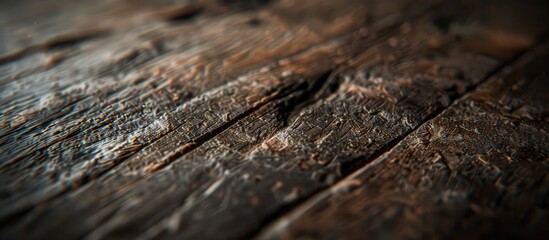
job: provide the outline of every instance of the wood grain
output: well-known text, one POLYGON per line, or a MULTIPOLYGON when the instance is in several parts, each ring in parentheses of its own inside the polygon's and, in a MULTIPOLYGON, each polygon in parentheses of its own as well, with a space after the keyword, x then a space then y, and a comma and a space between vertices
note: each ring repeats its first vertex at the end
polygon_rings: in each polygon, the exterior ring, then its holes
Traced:
POLYGON ((141 2, 123 1, 86 1, 65 4, 54 11, 50 1, 7 2, 0 23, 3 28, 30 32, 28 36, 0 33, 0 75, 0 238, 5 239, 106 239, 317 238, 418 238, 518 236, 526 231, 542 234, 545 212, 547 143, 546 45, 531 49, 548 29, 532 23, 543 19, 543 8, 512 3, 468 2, 449 3, 427 0, 370 1, 222 0, 141 2), (14 14, 21 9, 30 9, 25 15, 14 14), (38 26, 31 24, 34 19, 43 19, 38 26), (512 20, 500 17, 507 12, 512 20), (503 226, 505 231, 493 232, 503 226))
POLYGON ((339 238, 352 239, 375 238, 450 238, 455 239, 489 237, 516 238, 537 238, 547 235, 545 227, 547 218, 546 197, 549 190, 549 181, 547 177, 549 149, 546 144, 549 140, 547 114, 547 77, 545 69, 549 59, 548 45, 542 45, 527 54, 514 64, 504 69, 473 92, 458 101, 438 116, 424 124, 383 156, 300 206, 265 230, 259 238, 339 238))

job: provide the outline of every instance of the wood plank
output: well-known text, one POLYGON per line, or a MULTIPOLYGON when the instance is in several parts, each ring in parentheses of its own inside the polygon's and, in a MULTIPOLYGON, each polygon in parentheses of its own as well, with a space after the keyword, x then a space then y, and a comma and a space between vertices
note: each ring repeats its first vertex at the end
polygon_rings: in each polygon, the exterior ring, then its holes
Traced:
MULTIPOLYGON (((204 102, 213 101, 204 98, 217 94, 226 98, 230 91, 220 89, 247 85, 256 79, 242 80, 236 85, 225 85, 249 71, 258 71, 262 68, 294 55, 298 56, 312 47, 319 48, 321 52, 330 49, 331 43, 326 43, 327 49, 320 49, 318 44, 346 34, 362 25, 349 20, 366 13, 362 3, 346 5, 338 11, 332 11, 333 17, 319 21, 312 4, 303 6, 305 12, 295 7, 287 11, 283 4, 276 4, 257 13, 243 13, 219 19, 206 19, 190 26, 152 27, 135 33, 125 32, 92 43, 72 59, 44 72, 33 74, 17 81, 10 81, 3 89, 11 94, 2 99, 7 107, 3 114, 2 156, 4 192, 10 196, 3 199, 4 204, 28 206, 77 186, 101 174, 133 153, 187 121, 187 112, 204 102), (346 15, 332 27, 320 29, 317 25, 338 17, 337 13, 346 15), (243 28, 250 19, 259 16, 263 20, 263 25, 243 28), (129 54, 125 48, 140 41, 144 34, 152 38, 131 49, 136 54, 129 54), (279 14, 301 14, 307 18, 291 20, 279 14), (52 86, 41 84, 42 79, 47 76, 52 86), (194 46, 199 39, 212 39, 211 43, 204 40, 198 47, 194 46), (271 34, 282 38, 264 38, 265 34, 271 34), (113 57, 104 58, 106 53, 118 53, 113 57), (290 25, 280 25, 281 21, 292 21, 290 25), (214 23, 218 28, 202 29, 214 23), (120 43, 115 41, 120 38, 129 39, 120 43), (196 38, 185 37, 196 32, 196 38), (191 100, 190 106, 179 108, 191 100), (20 88, 23 84, 36 87, 20 88), (55 161, 61 157, 63 162, 55 161), (277 51, 281 47, 286 51, 277 51), (34 177, 26 178, 30 173, 34 177)), ((279 89, 282 85, 289 86, 300 82, 273 83, 266 81, 265 91, 256 93, 256 97, 242 95, 239 103, 246 105, 245 109, 227 113, 230 117, 237 116, 279 89)), ((328 9, 331 3, 327 1, 318 1, 317 8, 328 9)), ((222 124, 217 117, 206 127, 213 129, 222 124)))
POLYGON ((546 197, 549 190, 548 165, 549 149, 546 143, 549 142, 548 95, 546 67, 549 62, 549 45, 545 44, 530 52, 513 65, 504 69, 469 95, 458 101, 440 115, 429 121, 407 137, 393 149, 378 159, 276 221, 260 235, 258 239, 299 238, 338 238, 353 239, 376 238, 445 238, 460 239, 473 237, 538 238, 549 234, 544 227, 548 218, 546 197))
MULTIPOLYGON (((287 89, 300 88, 313 76, 324 73, 331 63, 321 64, 312 62, 312 58, 337 54, 329 52, 355 35, 347 33, 364 24, 350 21, 363 15, 366 5, 353 1, 336 11, 331 10, 332 17, 320 20, 314 6, 321 10, 330 9, 331 1, 319 1, 314 3, 302 5, 303 9, 291 5, 291 10, 286 9, 285 4, 277 4, 258 13, 264 23, 259 27, 241 28, 254 14, 244 13, 217 20, 219 28, 199 32, 197 38, 180 42, 183 36, 172 32, 193 28, 181 26, 153 30, 161 33, 162 51, 168 49, 176 53, 164 59, 152 61, 159 53, 144 56, 144 62, 152 62, 141 69, 139 60, 134 64, 112 68, 112 59, 97 59, 105 50, 99 47, 105 42, 100 40, 70 62, 64 63, 51 70, 51 74, 62 74, 52 80, 65 85, 60 89, 21 89, 4 101, 15 105, 4 113, 5 120, 23 117, 24 121, 16 126, 4 123, 3 170, 2 179, 4 191, 2 215, 9 217, 30 207, 87 182, 107 171, 142 148, 143 152, 132 161, 137 162, 146 157, 151 164, 143 164, 138 170, 145 173, 166 164, 158 160, 166 150, 172 150, 179 145, 192 144, 233 122, 276 97, 287 94, 287 89), (75 82, 71 77, 74 72, 60 70, 65 68, 69 70, 82 68, 82 61, 92 61, 88 75, 80 76, 75 82), (212 43, 205 42, 199 49, 177 53, 189 45, 195 44, 197 39, 208 39, 223 34, 223 39, 214 38, 212 43), (45 105, 35 98, 27 99, 30 91, 38 91, 37 96, 63 94, 45 105), (293 58, 304 63, 292 65, 270 73, 264 70, 293 62, 293 58), (332 28, 320 28, 316 26, 336 18, 340 19, 332 28), (174 137, 185 137, 177 141, 165 140, 156 141, 167 133, 174 137), (126 68, 131 69, 120 78, 104 72, 118 72, 126 68), (292 20, 288 16, 280 17, 279 14, 309 16, 292 20), (178 73, 186 64, 190 70, 190 75, 178 73), (263 39, 266 32, 283 38, 263 39), (80 88, 89 84, 98 83, 97 89, 80 88), (296 79, 283 77, 292 71, 297 75, 296 79), (39 105, 38 109, 28 112, 33 105, 39 105), (83 53, 98 51, 97 56, 83 53), (279 25, 287 20, 293 25, 283 25, 279 25), (73 91, 62 92, 73 87, 79 88, 73 91), (229 109, 223 104, 234 102, 229 109), (273 51, 272 49, 285 48, 285 51, 273 51), (235 40, 245 34, 247 39, 235 40), (189 94, 202 94, 193 98, 189 94), (192 118, 197 111, 208 115, 198 114, 192 118), (253 73, 238 77, 248 71, 253 73), (267 64, 267 68, 256 69, 267 64), (337 39, 343 33, 344 39, 337 39), (335 42, 327 41, 335 37, 335 42), (260 43, 269 47, 259 47, 260 43), (185 65, 177 65, 169 60, 185 65), (289 31, 293 34, 281 34, 289 31), (64 111, 55 112, 56 108, 64 111)), ((23 82, 42 87, 38 82, 44 75, 40 74, 28 76, 23 82)), ((17 90, 18 83, 10 81, 7 86, 17 90)), ((213 22, 196 23, 194 30, 213 22)), ((384 28, 385 24, 377 24, 371 29, 384 28)), ((148 50, 148 41, 139 53, 148 50)), ((112 47, 118 50, 122 47, 112 43, 112 47)), ((121 46, 132 43, 131 38, 121 46)), ((143 32, 137 32, 136 37, 142 36, 143 32)), ((129 32, 123 32, 120 36, 127 36, 129 32)), ((388 9, 376 13, 394 11, 388 9)))
MULTIPOLYGON (((379 156, 481 82, 499 66, 532 44, 540 31, 495 29, 482 10, 488 5, 438 7, 418 18, 417 14, 433 5, 430 1, 408 5, 409 1, 388 2, 348 0, 343 2, 323 0, 303 3, 295 0, 283 0, 257 6, 258 1, 220 1, 231 13, 191 18, 180 7, 155 14, 159 19, 141 26, 114 27, 109 35, 66 47, 40 50, 0 65, 0 92, 0 104, 8 107, 0 109, 0 193, 0 235, 7 238, 140 238, 214 238, 223 232, 227 238, 249 238, 278 216, 317 192, 332 185, 379 156), (441 19, 448 11, 454 15, 449 19, 441 19)), ((547 111, 511 100, 506 107, 493 107, 519 118, 530 117, 534 126, 547 111)))
MULTIPOLYGON (((205 238, 222 231, 229 237, 249 236, 282 209, 331 184, 373 158, 392 142, 417 127, 432 114, 443 109, 455 98, 477 83, 498 64, 499 60, 479 55, 461 48, 451 32, 444 33, 436 29, 431 23, 433 15, 400 26, 397 31, 380 31, 388 27, 381 27, 364 39, 355 37, 365 33, 360 30, 350 38, 324 44, 271 69, 267 72, 257 71, 238 81, 224 86, 192 101, 176 111, 173 119, 180 119, 182 125, 168 130, 166 135, 153 142, 105 175, 78 191, 30 212, 26 219, 10 229, 10 234, 24 234, 26 228, 34 230, 21 236, 36 237, 46 234, 50 236, 99 238, 172 237, 188 238, 200 236, 205 238), (409 57, 423 52, 426 61, 432 58, 445 63, 439 69, 460 68, 462 79, 453 78, 444 71, 435 71, 429 76, 409 74, 414 63, 409 57), (360 52, 359 56, 348 63, 351 68, 371 69, 371 49, 379 51, 381 67, 366 71, 336 72, 328 80, 321 77, 333 64, 341 64, 342 69, 346 69, 346 58, 360 52), (434 35, 452 39, 437 47, 419 44, 430 39, 434 35), (291 109, 289 102, 296 101, 312 106, 291 109), (316 88, 319 93, 310 100, 299 100, 316 88), (252 88, 265 89, 256 96, 251 95, 252 88), (88 219, 85 223, 74 223, 75 218, 88 219), (401 73, 387 73, 390 68, 399 69, 401 73), (245 224, 234 226, 235 217, 245 224), (64 226, 59 228, 43 224, 46 220, 56 226, 64 226), (394 38, 401 43, 394 45, 394 38), (248 86, 252 80, 256 86, 248 86)), ((151 125, 151 133, 158 131, 158 126, 151 125)))
MULTIPOLYGON (((165 148, 167 147, 163 145, 167 142, 171 144, 180 142, 173 142, 170 140, 165 140, 162 142, 156 143, 151 147, 143 150, 140 155, 132 158, 131 162, 133 165, 130 171, 126 170, 129 164, 125 164, 118 169, 124 171, 114 171, 113 174, 100 184, 97 188, 94 185, 92 190, 85 192, 95 191, 104 187, 106 182, 108 188, 113 187, 114 190, 123 191, 123 189, 116 189, 119 187, 124 187, 124 183, 134 181, 141 176, 132 176, 136 173, 147 174, 149 171, 153 171, 157 169, 162 169, 162 165, 167 164, 169 163, 170 159, 175 157, 170 157, 162 159, 154 158, 165 152, 162 149, 158 150, 159 146, 165 148), (149 164, 139 164, 143 159, 149 162, 149 164), (115 178, 116 183, 112 184, 111 181, 115 178), (157 160, 167 160, 166 163, 157 160), (122 172, 129 172, 127 175, 122 172)), ((216 93, 220 93, 218 97, 212 94, 208 95, 203 98, 196 101, 183 108, 182 115, 193 116, 187 114, 193 112, 197 107, 200 111, 209 109, 200 109, 200 105, 203 104, 206 97, 211 100, 213 104, 224 103, 229 103, 234 99, 240 101, 253 101, 248 104, 247 102, 244 107, 249 109, 253 107, 249 104, 262 104, 263 101, 267 101, 272 97, 278 95, 278 93, 272 96, 263 96, 256 93, 261 85, 270 84, 276 84, 268 87, 265 91, 272 91, 281 87, 281 83, 280 80, 274 79, 264 79, 262 83, 259 79, 254 86, 254 95, 250 95, 249 85, 250 81, 246 79, 230 87, 223 87, 216 93), (238 95, 234 96, 234 92, 238 93, 238 95), (213 95, 214 99, 209 95, 213 95), (238 92, 234 89, 240 90, 238 92), (233 93, 227 94, 232 91, 233 93)), ((175 137, 185 137, 185 135, 189 136, 193 138, 192 134, 196 134, 203 133, 194 127, 200 119, 201 115, 195 115, 197 116, 194 121, 189 121, 177 131, 168 136, 171 140, 175 137), (186 132, 187 129, 193 132, 186 132)), ((63 231, 61 236, 71 236, 71 234, 83 234, 91 228, 95 227, 95 225, 88 226, 84 225, 74 227, 74 232, 69 232, 63 231), (83 228, 85 230, 78 231, 83 228)), ((104 206, 95 201, 90 202, 86 201, 81 203, 87 208, 97 209, 104 206), (91 203, 93 204, 86 204, 91 203)), ((219 119, 212 119, 212 121, 216 120, 217 122, 207 122, 207 124, 201 126, 201 128, 206 127, 210 129, 215 129, 220 126, 219 119)), ((315 65, 310 65, 308 69, 318 69, 314 71, 325 71, 326 66, 320 65, 317 63, 311 62, 315 65)), ((333 46, 328 45, 320 49, 320 53, 327 53, 334 52, 333 46)), ((105 211, 114 211, 121 204, 113 203, 112 207, 110 207, 105 211)), ((309 61, 316 59, 311 57, 319 54, 307 54, 303 58, 309 61)), ((235 104, 234 109, 240 112, 235 112, 238 114, 244 111, 241 106, 235 104)), ((47 230, 49 234, 54 234, 56 229, 48 229, 47 225, 42 225, 47 230)), ((62 226, 74 221, 65 218, 61 218, 60 221, 70 221, 57 226, 62 226)), ((40 232, 40 227, 35 227, 33 234, 39 234, 40 232)), ((80 217, 88 212, 80 208, 79 213, 80 217)), ((101 191, 93 193, 95 200, 98 195, 101 196, 101 191)), ((101 220, 103 220, 105 216, 99 216, 96 224, 99 224, 101 220)), ((182 147, 180 153, 176 154, 182 154, 186 151, 186 147, 182 147)), ((228 112, 227 117, 229 117, 233 117, 233 113, 228 112)), ((70 208, 74 208, 67 204, 63 203, 64 206, 70 208)), ((297 73, 299 73, 299 69, 294 69, 291 67, 288 69, 293 69, 297 73)), ((290 81, 282 84, 296 84, 290 81)), ((90 217, 90 222, 94 223, 94 218, 90 217)), ((278 73, 280 75, 287 71, 282 71, 278 73)), ((211 103, 206 102, 206 106, 210 106, 211 103)), ((96 212, 94 211, 89 211, 90 215, 96 212)), ((107 191, 106 195, 114 194, 107 191)), ((255 79, 254 74, 249 79, 255 79)), ((308 65, 296 65, 303 67, 308 65)), ((219 110, 219 106, 214 109, 219 110)), ((191 141, 188 146, 193 144, 191 141)), ((151 197, 158 196, 156 195, 151 195, 151 197)), ((41 212, 42 208, 37 210, 41 212)), ((50 194, 51 191, 45 192, 50 194)), ((220 119, 223 115, 219 115, 220 119)), ((200 137, 199 135, 194 137, 200 137)), ((131 198, 131 195, 127 196, 131 198)), ((228 118, 227 121, 231 120, 228 118)), ((262 94, 264 93, 258 92, 262 94)), ((39 236, 41 235, 34 235, 39 236)))

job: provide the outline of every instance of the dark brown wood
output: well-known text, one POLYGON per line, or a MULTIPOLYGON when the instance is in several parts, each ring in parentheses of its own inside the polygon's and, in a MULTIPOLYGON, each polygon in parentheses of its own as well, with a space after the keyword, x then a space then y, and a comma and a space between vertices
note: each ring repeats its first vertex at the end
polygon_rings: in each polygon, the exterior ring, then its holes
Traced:
POLYGON ((531 51, 511 66, 504 69, 469 95, 459 100, 440 115, 424 124, 384 155, 300 206, 268 227, 259 238, 299 238, 303 237, 359 239, 368 238, 449 238, 460 239, 474 237, 521 238, 542 238, 549 233, 546 228, 548 216, 545 210, 549 188, 548 172, 549 140, 549 130, 547 98, 548 87, 546 69, 549 62, 549 45, 544 45, 531 51))
POLYGON ((14 30, 26 26, 36 36, 28 41, 2 33, 0 51, 0 237, 9 239, 72 238, 100 239, 199 238, 269 238, 309 236, 316 238, 410 237, 493 236, 499 227, 508 227, 498 234, 520 234, 531 230, 542 231, 545 213, 547 141, 546 46, 532 49, 547 28, 529 23, 539 21, 540 5, 473 3, 443 3, 435 1, 284 0, 276 1, 206 1, 135 3, 129 1, 85 2, 60 6, 63 22, 49 8, 53 1, 8 3, 0 25, 14 30), (506 12, 515 13, 520 24, 500 19, 506 12), (35 9, 20 16, 12 14, 22 8, 35 9), (32 19, 44 19, 40 26, 31 26, 32 19), (516 57, 529 50, 528 54, 516 61, 516 57))

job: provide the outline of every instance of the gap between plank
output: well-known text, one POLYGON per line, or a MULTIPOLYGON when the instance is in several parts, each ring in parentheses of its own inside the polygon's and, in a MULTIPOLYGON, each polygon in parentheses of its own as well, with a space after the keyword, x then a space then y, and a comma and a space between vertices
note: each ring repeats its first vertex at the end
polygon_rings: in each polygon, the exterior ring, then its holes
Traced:
MULTIPOLYGON (((249 109, 241 114, 209 132, 202 135, 193 141, 178 148, 175 152, 163 158, 163 163, 153 169, 148 174, 168 166, 172 162, 189 152, 195 149, 216 136, 242 119, 252 114, 264 106, 272 102, 288 96, 300 90, 307 81, 296 85, 292 85, 283 90, 291 89, 287 92, 279 95, 275 95, 282 91, 275 91, 273 97, 249 109)), ((59 191, 41 199, 40 203, 44 204, 62 196, 70 192, 83 187, 93 182, 93 180, 101 177, 123 162, 136 154, 145 147, 153 144, 170 133, 182 126, 178 125, 172 130, 165 133, 148 143, 142 145, 131 153, 119 159, 114 159, 112 166, 94 175, 86 173, 82 176, 80 184, 77 186, 61 183, 62 187, 59 191)), ((398 26, 407 20, 415 18, 434 9, 438 4, 415 12, 411 10, 406 17, 389 20, 390 23, 384 22, 391 18, 392 14, 386 15, 370 26, 382 35, 375 38, 364 47, 365 48, 382 40, 387 38, 398 26)), ((31 202, 15 209, 0 217, 0 223, 11 221, 16 218, 20 218, 30 212, 36 207, 36 203, 31 202)), ((290 59, 299 56, 315 49, 320 45, 326 44, 330 42, 341 40, 353 36, 358 30, 353 31, 329 38, 321 42, 296 53, 277 59, 290 59)), ((320 96, 319 99, 315 99, 309 102, 304 98, 305 103, 299 104, 297 108, 303 108, 315 103, 325 96, 320 96)), ((213 92, 235 81, 231 81, 221 86, 213 89, 207 92, 213 92)), ((324 88, 322 85, 312 95, 316 97, 324 88)), ((245 72, 243 75, 259 70, 262 67, 257 67, 245 72)), ((322 77, 318 77, 315 82, 321 81, 323 85, 327 79, 321 80, 322 77)), ((329 76, 333 71, 331 70, 326 73, 321 75, 329 76)), ((293 120, 293 116, 289 115, 287 120, 293 120)), ((403 9, 409 9, 410 5, 403 7, 403 9)), ((276 67, 278 61, 275 61, 274 67, 276 67)))
MULTIPOLYGON (((182 126, 181 124, 174 127, 173 130, 168 131, 150 142, 142 145, 131 154, 125 155, 122 159, 113 159, 114 165, 108 168, 94 176, 94 179, 99 178, 118 165, 136 154, 145 147, 149 146, 182 126)), ((287 88, 296 87, 298 88, 294 90, 277 96, 273 96, 272 98, 260 104, 260 106, 255 106, 236 117, 237 120, 232 119, 228 121, 233 123, 229 125, 234 125, 239 120, 246 116, 238 117, 244 115, 248 116, 265 105, 271 102, 287 96, 299 90, 300 84, 290 86, 287 88)), ((349 33, 326 39, 320 43, 288 56, 279 58, 278 60, 283 59, 287 59, 300 56, 318 47, 319 46, 330 42, 344 39, 348 37, 352 37, 356 30, 349 33)), ((396 20, 390 24, 381 27, 378 31, 382 33, 385 31, 391 32, 406 20, 406 18, 396 20)), ((188 152, 196 148, 190 146, 195 144, 208 133, 206 133, 195 140, 180 147, 180 151, 188 152)), ((82 181, 78 188, 83 186, 91 182, 91 174, 83 177, 82 181)), ((223 88, 229 84, 230 84, 236 81, 231 81, 216 88, 212 89, 207 92, 213 92, 223 88)), ((214 129, 209 133, 216 133, 209 138, 211 139, 224 130, 218 130, 214 129)), ((373 44, 388 37, 388 35, 382 35, 381 37, 374 39, 373 44)), ((246 72, 243 76, 247 73, 252 73, 261 69, 263 67, 258 67, 246 72)), ((380 22, 393 15, 389 15, 378 21, 380 22)), ((275 61, 275 65, 270 67, 277 67, 279 61, 275 61)), ((227 122, 217 129, 221 128, 229 122, 227 122)), ((328 71, 328 75, 331 74, 332 70, 328 71)), ((414 16, 420 16, 417 12, 414 16)), ((373 24, 372 28, 376 28, 373 24)), ((320 74, 325 76, 326 74, 320 74)), ((281 91, 275 91, 276 93, 281 91)), ((49 201, 47 198, 45 201, 49 201)), ((196 97, 192 99, 198 98, 196 97)), ((189 101, 185 103, 191 102, 189 101)))
MULTIPOLYGON (((504 61, 486 74, 481 81, 466 88, 466 90, 463 94, 455 96, 447 107, 443 107, 430 114, 415 127, 409 130, 392 140, 383 147, 373 153, 369 160, 364 161, 360 166, 354 169, 349 169, 349 174, 330 186, 318 190, 298 200, 294 203, 281 207, 278 212, 263 220, 259 228, 244 238, 251 239, 269 239, 275 233, 283 232, 285 227, 289 225, 291 221, 297 218, 311 208, 318 202, 331 194, 334 188, 351 180, 358 174, 365 171, 372 166, 380 163, 384 160, 383 156, 387 154, 403 140, 412 133, 453 106, 457 102, 465 98, 473 92, 481 85, 501 71, 505 68, 511 65, 537 47, 544 41, 540 40, 527 49, 520 52, 508 60, 504 61)), ((545 36, 540 38, 545 40, 545 36)))

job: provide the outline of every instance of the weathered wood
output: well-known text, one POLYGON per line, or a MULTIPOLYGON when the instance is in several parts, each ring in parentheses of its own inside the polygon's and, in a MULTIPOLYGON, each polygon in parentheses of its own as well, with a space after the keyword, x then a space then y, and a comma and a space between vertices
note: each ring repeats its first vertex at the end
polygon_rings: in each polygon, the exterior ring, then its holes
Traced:
MULTIPOLYGON (((292 22, 292 26, 283 27, 278 23, 268 24, 276 19, 276 4, 273 10, 265 12, 263 27, 244 27, 251 17, 248 13, 220 19, 213 19, 203 24, 157 28, 142 44, 135 46, 135 41, 142 36, 143 32, 131 33, 125 32, 111 38, 97 41, 87 50, 95 53, 85 52, 55 68, 14 81, 10 81, 3 89, 11 94, 4 97, 2 102, 8 106, 3 114, 2 139, 8 146, 1 149, 8 176, 3 185, 18 193, 7 199, 7 203, 25 204, 21 197, 32 193, 38 197, 25 197, 26 201, 37 202, 42 200, 44 194, 55 195, 87 178, 93 178, 139 149, 181 125, 191 113, 190 108, 194 108, 203 102, 217 104, 216 100, 199 99, 219 93, 220 97, 230 97, 231 92, 221 86, 236 79, 245 72, 260 69, 294 54, 298 54, 308 48, 360 26, 350 20, 356 16, 347 14, 352 5, 340 10, 349 20, 342 20, 332 28, 308 31, 315 26, 315 16, 292 22), (38 85, 45 76, 49 76, 51 84, 30 88, 20 87, 38 85), (197 48, 177 53, 196 44, 199 39, 212 39, 212 42, 203 42, 197 48), (194 105, 181 110, 176 108, 195 97, 194 105), (101 58, 105 53, 121 52, 121 56, 101 58), (210 25, 214 21, 220 26, 204 31, 202 27, 210 25), (266 31, 283 38, 263 38, 266 31), (126 42, 112 42, 121 37, 131 39, 126 42), (197 30, 196 39, 185 37, 197 30), (54 158, 63 159, 62 163, 51 162, 54 158), (267 48, 258 46, 259 42, 269 44, 267 48), (30 173, 36 175, 31 179, 23 178, 30 173), (133 44, 130 50, 121 50, 133 44), (284 35, 287 30, 295 34, 284 35), (210 90, 210 94, 197 97, 210 90), (276 48, 286 48, 277 52, 276 48), (244 35, 249 38, 240 39, 244 35)), ((267 96, 277 91, 277 87, 288 86, 294 83, 284 82, 271 86, 269 81, 264 81, 265 92, 258 92, 261 84, 247 91, 257 96, 241 94, 243 101, 237 102, 248 106, 238 112, 226 112, 234 117, 267 96)), ((205 126, 213 129, 227 121, 210 115, 212 122, 205 126)), ((209 117, 197 114, 195 122, 187 122, 188 126, 193 126, 202 117, 209 117)), ((240 85, 246 85, 254 79, 240 81, 240 85)), ((364 10, 355 7, 357 14, 364 10)), ((299 7, 291 10, 299 12, 299 7)))
MULTIPOLYGON (((264 23, 261 28, 253 27, 241 28, 252 17, 246 13, 222 19, 221 27, 200 33, 197 39, 213 34, 220 34, 223 38, 215 38, 213 43, 203 42, 200 49, 154 62, 154 67, 148 66, 143 70, 139 68, 143 61, 148 61, 166 47, 151 46, 150 41, 145 43, 144 51, 152 50, 153 54, 145 54, 142 61, 133 61, 136 57, 132 56, 128 67, 126 61, 115 60, 123 66, 113 68, 113 60, 109 58, 89 67, 90 77, 78 75, 79 79, 66 85, 80 87, 74 91, 64 92, 62 87, 58 91, 64 94, 55 98, 60 101, 45 102, 35 99, 13 107, 4 113, 5 119, 12 119, 11 124, 4 124, 6 133, 3 137, 8 146, 2 149, 7 161, 3 161, 3 181, 10 198, 4 198, 3 216, 10 217, 36 203, 46 200, 88 181, 110 169, 115 164, 150 143, 169 133, 172 138, 167 138, 143 150, 140 156, 135 157, 137 163, 145 156, 153 162, 144 165, 140 171, 149 171, 162 166, 161 155, 174 149, 166 148, 165 142, 176 148, 180 145, 191 144, 230 121, 279 95, 284 88, 298 86, 300 81, 282 81, 273 77, 287 74, 292 71, 298 74, 308 68, 301 76, 321 74, 331 66, 312 62, 317 54, 338 54, 329 52, 344 41, 328 42, 318 47, 317 44, 364 24, 350 21, 358 16, 349 13, 363 14, 364 8, 357 4, 344 6, 339 12, 343 17, 333 28, 315 27, 328 19, 318 22, 313 5, 302 5, 306 11, 293 7, 285 11, 283 6, 276 5, 259 15, 268 20, 276 20, 276 13, 303 15, 309 13, 309 18, 291 20, 286 16, 273 24, 264 23), (208 88, 217 87, 237 77, 240 73, 274 61, 275 65, 262 68, 234 83, 210 91, 180 108, 175 108, 193 96, 184 96, 206 92, 208 88), (293 61, 283 57, 295 53, 293 58, 310 63, 278 67, 281 71, 274 75, 264 70, 293 61), (265 42, 264 33, 270 33, 283 39, 273 38, 268 50, 256 45, 265 42), (190 74, 169 73, 189 65, 190 74), (247 35, 246 41, 230 40, 231 36, 236 37, 247 35), (290 20, 292 25, 282 29, 280 24, 290 20), (130 72, 118 77, 124 68, 129 68, 130 72), (209 112, 210 116, 193 113, 196 111, 209 112), (181 65, 175 65, 167 60, 181 61, 181 65), (214 54, 212 58, 200 59, 207 54, 214 54), (295 34, 285 35, 281 33, 291 30, 295 34), (38 109, 29 111, 32 105, 38 105, 38 109), (233 25, 236 32, 232 33, 228 27, 233 25), (87 89, 95 83, 98 89, 87 89), (32 179, 24 178, 29 174, 35 175, 32 179), (206 123, 195 129, 196 123, 206 123), (64 160, 52 162, 53 157, 64 160), (22 117, 25 121, 17 122, 18 117, 22 117), (228 103, 234 109, 226 109, 228 103), (277 48, 286 48, 278 52, 277 48), (133 139, 131 133, 136 131, 133 139)), ((59 74, 59 68, 82 68, 81 61, 74 59, 50 70, 54 74, 59 74)), ((46 85, 46 89, 22 89, 40 96, 44 94, 55 96, 59 95, 46 85)), ((24 91, 5 98, 5 103, 17 103, 18 98, 29 97, 24 91)), ((161 38, 166 42, 178 36, 173 34, 174 29, 166 28, 156 29, 169 36, 161 38)), ((173 45, 171 51, 196 43, 194 38, 173 45)), ((58 81, 71 81, 72 71, 62 71, 58 81)), ((102 38, 90 46, 102 53, 105 49, 102 38)), ((44 73, 28 76, 21 81, 39 81, 44 73)), ((315 5, 321 9, 329 9, 330 2, 319 2, 315 5)), ((82 61, 98 59, 95 55, 81 54, 82 61)), ((191 27, 173 26, 179 30, 187 28, 200 29, 200 23, 191 27)), ((11 81, 6 88, 12 87, 17 89, 18 81, 11 81)), ((331 11, 336 19, 338 11, 331 11)), ((128 31, 120 35, 128 38, 128 31)), ((118 43, 112 46, 120 49, 118 43)), ((139 37, 143 33, 133 33, 139 37)), ((180 151, 186 151, 184 146, 180 151)))
POLYGON ((323 238, 428 238, 433 237, 462 239, 471 237, 536 238, 547 236, 547 222, 546 197, 549 190, 548 168, 549 150, 549 123, 547 117, 548 79, 545 72, 549 59, 549 45, 545 45, 532 51, 510 67, 504 69, 465 98, 458 101, 440 115, 423 125, 382 157, 305 203, 275 223, 262 234, 260 238, 298 238, 302 237, 323 238))
MULTIPOLYGON (((399 144, 391 153, 407 152, 413 141, 408 140, 449 112, 455 115, 466 112, 480 120, 484 117, 469 108, 461 109, 462 100, 433 120, 456 99, 467 93, 521 52, 529 48, 546 29, 542 26, 520 29, 493 19, 487 3, 437 5, 430 1, 307 1, 284 0, 280 1, 195 1, 123 10, 132 17, 116 22, 103 36, 65 46, 51 47, 51 37, 33 40, 31 48, 21 44, 19 53, 6 55, 0 69, 0 121, 0 235, 8 238, 170 238, 248 238, 293 207, 298 207, 265 231, 263 237, 298 236, 301 230, 326 234, 347 234, 347 228, 330 227, 330 211, 321 209, 324 203, 340 196, 323 193, 300 206, 305 199, 324 189, 338 190, 364 183, 365 196, 342 196, 358 202, 378 193, 367 184, 391 186, 430 201, 454 195, 437 182, 427 192, 408 188, 414 178, 433 170, 426 165, 418 165, 414 176, 392 165, 377 169, 371 174, 387 172, 388 176, 379 182, 363 169, 349 178, 344 178, 366 164, 375 166, 387 164, 380 155, 399 144), (315 227, 317 213, 323 216, 319 225, 315 227), (291 229, 280 229, 289 220, 291 229)), ((491 113, 507 111, 504 115, 487 119, 482 126, 513 116, 531 118, 527 130, 546 138, 546 111, 540 103, 545 103, 542 80, 523 80, 538 85, 537 105, 521 104, 528 97, 500 90, 487 90, 510 102, 504 107, 493 101, 491 113)), ((333 201, 350 219, 332 218, 349 226, 375 215, 350 215, 344 202, 333 201)), ((116 13, 129 3, 113 2, 98 16, 113 20, 124 18, 116 13)), ((63 40, 65 23, 56 22, 52 14, 44 18, 54 23, 50 29, 38 29, 63 40)), ((423 215, 443 220, 448 212, 461 210, 451 203, 423 215)), ((470 180, 473 192, 486 186, 460 175, 447 175, 458 186, 470 180)), ((435 228, 421 225, 415 232, 395 231, 396 236, 418 236, 435 228)), ((450 151, 456 147, 449 142, 425 147, 427 151, 450 151)), ((529 136, 521 135, 523 146, 545 149, 529 136)), ((455 231, 442 228, 428 234, 443 237, 455 231)), ((466 142, 465 149, 483 150, 482 143, 466 142)), ((77 12, 94 12, 84 4, 73 8, 77 12)), ((547 169, 539 169, 527 181, 535 181, 547 169)), ((84 25, 70 24, 68 31, 87 29, 84 25)), ((541 67, 521 71, 525 74, 535 74, 541 67)), ((391 225, 371 234, 381 234, 397 225, 391 225)), ((545 186, 533 185, 532 191, 545 191, 545 186)), ((363 233, 358 230, 342 236, 352 237, 363 233)), ((489 141, 501 141, 502 137, 496 134, 489 141)), ((505 77, 504 81, 515 81, 519 77, 505 77)), ((483 212, 487 205, 475 203, 483 212)), ((418 157, 398 160, 411 162, 418 157)), ((510 128, 504 125, 494 133, 510 128)), ((450 123, 440 122, 441 129, 450 123)), ((476 92, 466 99, 481 95, 476 92)), ((454 216, 450 221, 462 221, 454 216)), ((453 171, 435 170, 448 174, 453 171)), ((491 100, 477 100, 486 104, 491 100)))

